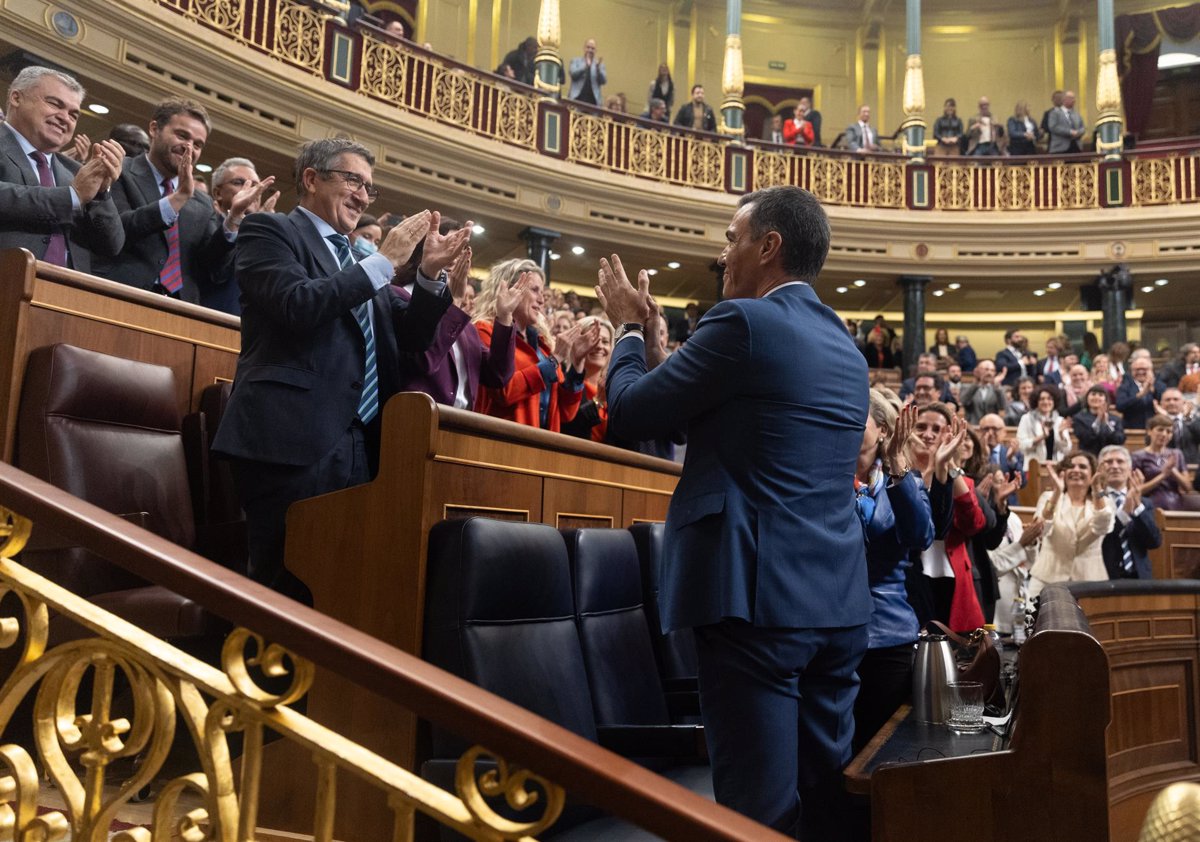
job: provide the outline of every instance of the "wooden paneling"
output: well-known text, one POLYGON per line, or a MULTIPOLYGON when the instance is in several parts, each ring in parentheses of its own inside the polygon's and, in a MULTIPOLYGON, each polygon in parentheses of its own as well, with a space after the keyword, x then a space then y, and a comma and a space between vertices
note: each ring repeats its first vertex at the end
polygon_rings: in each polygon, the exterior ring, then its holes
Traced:
POLYGON ((547 478, 543 486, 543 494, 545 521, 560 529, 575 528, 619 528, 622 523, 622 490, 614 487, 592 486, 585 482, 576 482, 547 478))

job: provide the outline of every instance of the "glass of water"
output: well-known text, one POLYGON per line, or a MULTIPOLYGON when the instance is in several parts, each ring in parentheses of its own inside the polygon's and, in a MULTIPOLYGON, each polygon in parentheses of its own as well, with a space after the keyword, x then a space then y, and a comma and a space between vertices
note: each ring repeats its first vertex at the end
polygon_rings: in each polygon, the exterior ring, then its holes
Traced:
POLYGON ((950 702, 947 726, 956 733, 977 733, 985 730, 986 724, 983 718, 984 708, 983 688, 981 682, 969 681, 950 682, 947 688, 950 702))

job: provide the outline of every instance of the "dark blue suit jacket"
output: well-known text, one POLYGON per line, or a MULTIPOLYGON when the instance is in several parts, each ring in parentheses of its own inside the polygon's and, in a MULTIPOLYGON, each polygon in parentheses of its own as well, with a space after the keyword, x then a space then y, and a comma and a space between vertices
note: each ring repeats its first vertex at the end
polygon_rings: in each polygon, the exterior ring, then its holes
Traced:
POLYGON ((1102 554, 1110 579, 1126 578, 1121 565, 1122 560, 1121 535, 1123 531, 1129 544, 1137 579, 1153 579, 1151 565, 1146 551, 1159 547, 1162 542, 1162 535, 1155 521, 1155 508, 1149 500, 1143 499, 1143 511, 1138 515, 1132 517, 1128 526, 1123 526, 1119 520, 1115 521, 1113 529, 1102 541, 1102 554))
POLYGON ((365 339, 352 310, 364 301, 372 301, 381 407, 400 385, 399 351, 419 352, 428 347, 451 298, 447 289, 440 297, 418 286, 410 304, 403 301, 386 286, 376 293, 364 269, 356 265, 342 270, 309 218, 297 208, 288 215, 263 213, 248 215, 238 231, 237 274, 243 293, 242 342, 232 393, 214 441, 214 451, 236 457, 278 465, 309 466, 327 454, 350 426, 357 413, 365 364, 365 339))
MULTIPOLYGON (((1020 359, 1006 347, 997 352, 994 363, 998 372, 1004 367, 1007 371, 1000 385, 1015 386, 1022 375, 1020 359)), ((1027 375, 1035 378, 1036 373, 1036 368, 1027 375)))
POLYGON ((659 596, 664 631, 740 618, 762 627, 819 628, 856 626, 868 622, 872 610, 862 532, 856 510, 853 478, 867 412, 867 368, 837 314, 821 303, 810 286, 796 283, 763 298, 725 300, 707 312, 691 339, 654 371, 646 372, 644 342, 629 337, 616 344, 608 372, 609 430, 628 440, 656 439, 686 427, 689 446, 681 478, 670 504, 659 596))

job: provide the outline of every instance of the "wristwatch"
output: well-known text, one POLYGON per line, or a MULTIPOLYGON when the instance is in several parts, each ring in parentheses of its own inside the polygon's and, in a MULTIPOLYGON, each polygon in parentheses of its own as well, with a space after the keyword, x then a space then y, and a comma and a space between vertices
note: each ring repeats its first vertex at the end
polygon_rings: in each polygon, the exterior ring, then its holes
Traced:
POLYGON ((952 480, 965 475, 965 470, 960 467, 948 470, 948 478, 952 480))
POLYGON ((621 325, 616 338, 618 341, 629 333, 636 332, 641 334, 644 339, 645 329, 643 324, 636 322, 624 323, 621 325))

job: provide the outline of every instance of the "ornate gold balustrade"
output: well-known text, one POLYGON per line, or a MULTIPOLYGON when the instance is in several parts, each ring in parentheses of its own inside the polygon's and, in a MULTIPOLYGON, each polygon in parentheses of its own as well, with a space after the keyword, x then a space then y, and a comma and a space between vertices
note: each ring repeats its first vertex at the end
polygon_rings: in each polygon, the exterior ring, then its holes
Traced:
POLYGON ((338 781, 351 774, 377 788, 395 813, 395 840, 411 839, 417 811, 476 840, 526 839, 553 825, 563 806, 566 786, 596 805, 666 837, 702 840, 783 839, 767 829, 725 810, 573 734, 381 642, 280 596, 0 462, 0 592, 7 610, 0 615, 0 646, 13 666, 0 689, 0 724, 7 740, 23 701, 33 700, 33 744, 0 743, 0 837, 11 839, 144 841, 175 839, 230 842, 255 839, 264 742, 269 731, 306 749, 318 771, 312 803, 294 809, 313 813, 312 838, 329 841, 338 807, 338 781), (197 660, 24 567, 16 560, 35 524, 200 603, 238 627, 224 641, 221 670, 197 660), (439 788, 312 721, 288 706, 303 696, 313 681, 314 663, 394 698, 404 698, 418 714, 477 743, 458 760, 454 794, 439 788), (152 824, 109 833, 118 811, 152 781, 157 781, 152 824), (177 714, 199 761, 191 772, 168 771, 180 762, 177 714), (66 616, 87 633, 63 643, 52 639, 50 617, 66 616), (66 809, 44 810, 41 770, 53 781, 66 809), (526 821, 500 817, 486 802, 500 797, 526 821), (555 784, 529 769, 549 769, 555 784), (483 773, 476 760, 493 761, 483 773))

